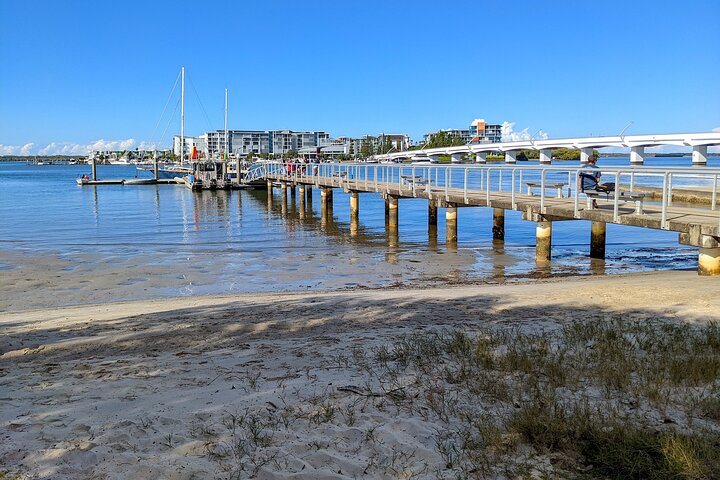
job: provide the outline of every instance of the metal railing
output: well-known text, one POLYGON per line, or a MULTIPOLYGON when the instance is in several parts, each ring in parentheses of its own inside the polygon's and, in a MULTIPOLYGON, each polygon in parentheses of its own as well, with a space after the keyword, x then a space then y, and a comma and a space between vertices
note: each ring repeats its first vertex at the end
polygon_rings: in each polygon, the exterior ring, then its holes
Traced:
MULTIPOLYGON (((539 183, 539 193, 540 213, 546 213, 549 185, 563 182, 568 192, 566 198, 572 198, 576 217, 580 209, 580 199, 583 194, 580 187, 580 173, 587 172, 587 168, 582 166, 437 164, 424 165, 402 164, 332 163, 287 163, 278 162, 261 164, 253 178, 258 179, 268 175, 274 175, 291 181, 308 180, 315 184, 320 178, 329 179, 332 185, 339 187, 348 186, 349 180, 365 190, 390 193, 390 185, 396 185, 399 191, 408 191, 414 196, 423 189, 429 194, 444 194, 446 201, 450 199, 451 190, 462 189, 463 200, 467 203, 470 195, 484 194, 489 204, 492 193, 510 193, 512 208, 516 207, 516 196, 523 193, 523 186, 530 182, 539 183)), ((673 203, 673 188, 705 187, 710 193, 710 205, 706 208, 693 205, 693 209, 707 213, 718 212, 718 193, 720 172, 719 168, 677 167, 611 166, 598 168, 603 180, 612 179, 617 187, 612 194, 613 222, 618 222, 623 192, 633 192, 634 188, 642 186, 660 188, 661 200, 652 203, 659 204, 661 211, 661 228, 668 229, 668 209, 673 203)), ((717 223, 720 231, 720 212, 717 223)))

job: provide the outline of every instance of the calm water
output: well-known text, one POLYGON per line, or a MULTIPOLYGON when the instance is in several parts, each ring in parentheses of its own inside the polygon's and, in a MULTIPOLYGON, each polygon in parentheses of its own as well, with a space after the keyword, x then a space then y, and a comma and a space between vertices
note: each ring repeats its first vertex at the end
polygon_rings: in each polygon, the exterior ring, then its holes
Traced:
MULTIPOLYGON (((269 206, 265 191, 193 192, 179 185, 78 187, 73 180, 81 173, 89 173, 89 166, 34 166, 0 163, 1 198, 0 207, 0 269, 3 280, 0 309, 124 299, 196 294, 354 287, 374 287, 402 283, 430 284, 527 276, 537 274, 534 259, 534 223, 522 221, 519 212, 506 212, 506 240, 504 248, 494 247, 491 240, 492 209, 483 208, 459 209, 457 250, 445 248, 442 210, 436 241, 428 236, 426 200, 408 199, 400 202, 400 244, 389 246, 385 233, 383 200, 376 194, 361 195, 360 236, 350 238, 348 194, 335 190, 333 221, 324 227, 320 221, 320 194, 314 190, 313 203, 301 221, 297 206, 288 198, 288 214, 282 215, 279 194, 269 206)), ((678 245, 676 233, 608 225, 607 262, 591 262, 588 256, 589 223, 581 221, 555 222, 553 230, 553 265, 542 273, 561 274, 613 273, 657 269, 695 268, 696 250, 678 245)), ((98 166, 99 178, 131 178, 137 176, 133 166, 98 166)), ((689 158, 652 160, 647 165, 689 165, 689 158)), ((627 164, 628 159, 602 159, 602 165, 627 164)), ((716 157, 710 164, 720 165, 716 157)))

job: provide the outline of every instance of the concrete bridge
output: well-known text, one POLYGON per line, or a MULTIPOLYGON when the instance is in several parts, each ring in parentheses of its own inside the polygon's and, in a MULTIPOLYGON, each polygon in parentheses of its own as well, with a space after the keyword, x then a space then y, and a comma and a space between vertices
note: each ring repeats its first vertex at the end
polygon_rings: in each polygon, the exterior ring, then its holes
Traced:
POLYGON ((642 165, 646 156, 646 148, 667 145, 692 148, 692 164, 698 166, 707 165, 708 147, 720 145, 720 133, 707 132, 702 133, 613 136, 566 138, 562 139, 532 140, 496 143, 478 144, 388 153, 374 156, 378 161, 396 161, 411 158, 426 158, 436 164, 441 155, 449 155, 454 163, 460 163, 463 157, 474 157, 477 163, 486 163, 488 154, 492 152, 503 152, 505 156, 505 163, 514 164, 518 153, 524 150, 532 150, 539 151, 539 160, 542 165, 552 163, 551 150, 561 148, 580 149, 582 163, 586 163, 593 150, 608 147, 628 148, 632 165, 642 165))
POLYGON ((255 180, 264 179, 271 197, 275 186, 280 186, 282 196, 299 188, 301 203, 314 187, 320 190, 323 216, 332 209, 333 189, 340 188, 350 193, 351 233, 358 230, 361 192, 380 194, 385 200, 386 223, 390 237, 397 233, 400 202, 403 198, 424 198, 428 200, 428 222, 430 226, 437 226, 438 208, 445 208, 446 242, 457 242, 458 207, 489 207, 494 209, 493 240, 504 241, 504 219, 506 210, 521 211, 523 220, 536 222, 536 260, 541 263, 551 261, 552 225, 556 221, 585 220, 591 221, 590 244, 590 257, 605 258, 606 223, 674 231, 679 233, 679 243, 698 247, 698 272, 702 275, 720 275, 720 211, 717 198, 720 169, 680 167, 662 169, 640 166, 602 168, 603 181, 614 181, 619 188, 606 196, 598 195, 596 207, 577 187, 582 167, 498 165, 442 165, 420 166, 397 164, 298 164, 270 163, 255 166, 252 175, 255 180), (678 185, 706 190, 710 198, 706 204, 678 204, 678 185), (646 184, 658 184, 660 193, 654 202, 632 190, 646 184))

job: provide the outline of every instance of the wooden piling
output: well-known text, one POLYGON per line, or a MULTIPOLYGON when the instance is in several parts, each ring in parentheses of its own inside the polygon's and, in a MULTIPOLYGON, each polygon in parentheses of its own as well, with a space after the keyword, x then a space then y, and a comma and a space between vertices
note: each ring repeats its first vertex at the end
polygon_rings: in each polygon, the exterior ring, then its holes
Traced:
POLYGON ((552 221, 538 221, 536 225, 536 261, 541 262, 549 262, 551 259, 552 221))
POLYGON ((504 241, 505 212, 504 208, 493 208, 493 223, 492 232, 493 240, 498 241, 504 241))
POLYGON ((451 208, 450 206, 446 208, 446 243, 453 243, 457 242, 457 207, 452 206, 451 208))
POLYGON ((606 223, 598 221, 591 221, 591 228, 590 251, 590 258, 603 259, 605 258, 606 242, 606 223))

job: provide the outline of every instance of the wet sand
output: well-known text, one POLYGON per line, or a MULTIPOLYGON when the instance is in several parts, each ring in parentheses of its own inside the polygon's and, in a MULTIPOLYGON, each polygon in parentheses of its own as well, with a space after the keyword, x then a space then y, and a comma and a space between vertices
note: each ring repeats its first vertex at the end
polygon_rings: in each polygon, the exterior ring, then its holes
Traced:
POLYGON ((338 291, 179 298, 16 311, 2 314, 0 345, 0 471, 36 478, 230 478, 234 473, 245 479, 251 470, 260 478, 436 478, 435 472, 444 470, 444 461, 433 440, 437 430, 455 428, 416 412, 396 409, 378 399, 358 395, 359 388, 377 389, 376 381, 353 362, 356 351, 370 352, 404 335, 457 327, 469 333, 488 326, 529 331, 553 330, 571 321, 604 320, 624 315, 636 320, 700 323, 720 320, 719 284, 716 278, 698 277, 695 272, 660 272, 643 274, 544 280, 506 285, 458 286, 442 288, 338 291), (277 420, 272 439, 255 438, 254 448, 237 455, 221 456, 217 449, 223 445, 237 449, 251 441, 232 426, 260 415, 277 420))

